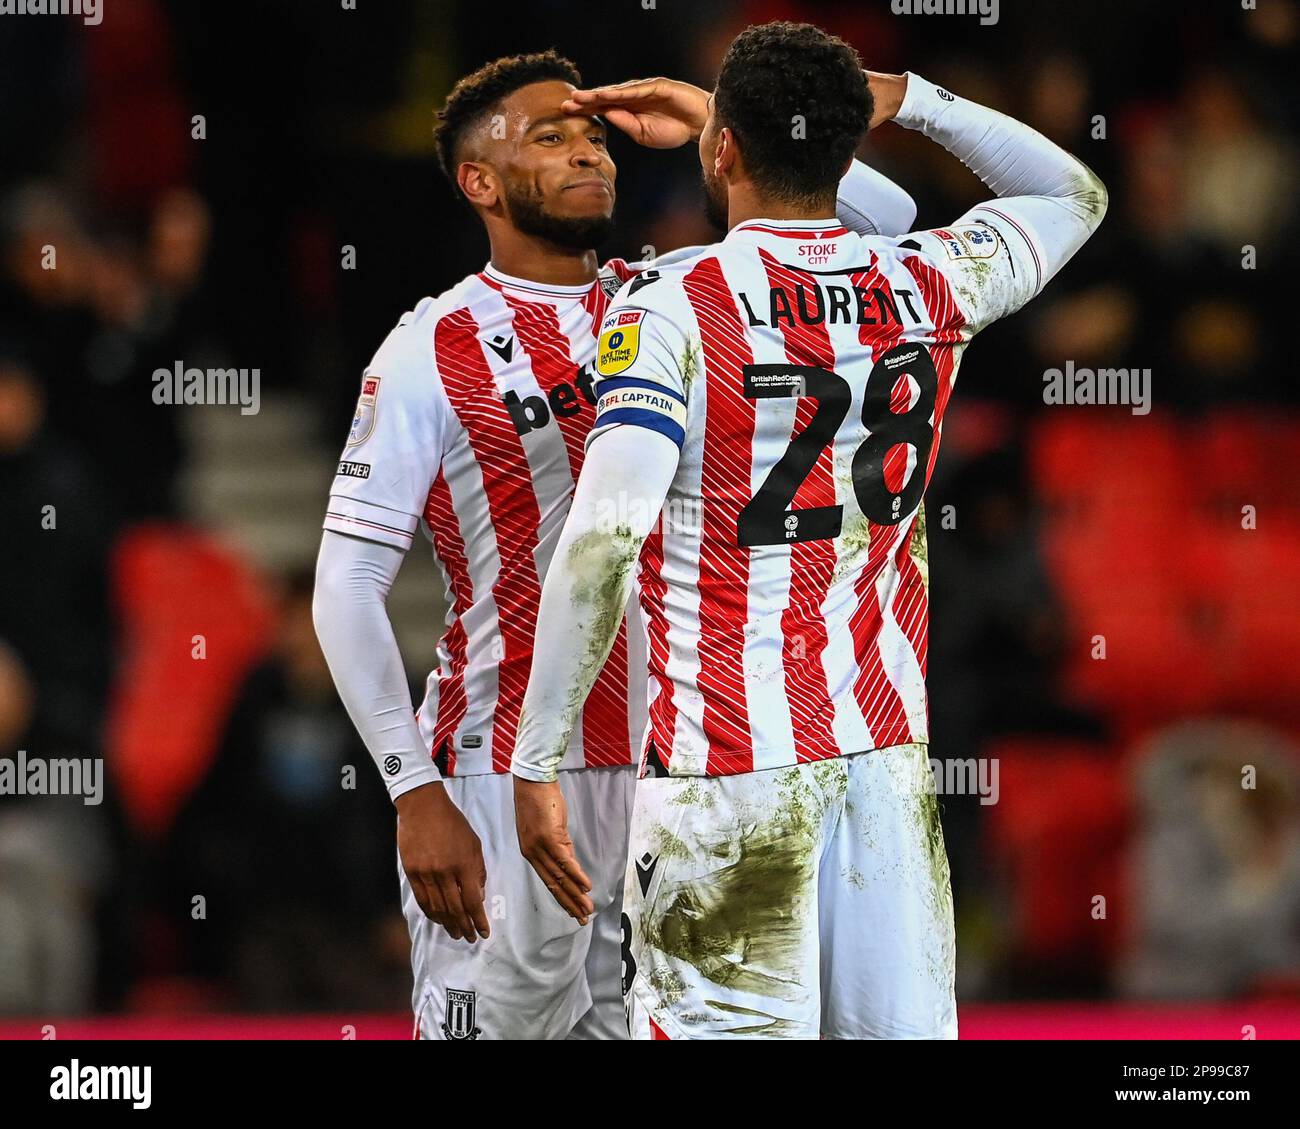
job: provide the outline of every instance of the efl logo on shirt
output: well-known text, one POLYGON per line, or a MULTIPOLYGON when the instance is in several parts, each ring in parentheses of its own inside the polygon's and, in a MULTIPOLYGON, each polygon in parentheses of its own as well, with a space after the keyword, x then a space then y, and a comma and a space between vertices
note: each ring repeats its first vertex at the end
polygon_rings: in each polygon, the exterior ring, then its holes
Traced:
POLYGON ((992 230, 982 225, 974 225, 953 230, 935 229, 933 234, 942 241, 949 257, 954 260, 992 258, 998 250, 998 240, 992 230))
POLYGON ((639 352, 639 331, 646 312, 638 310, 612 311, 607 317, 599 339, 597 353, 597 372, 604 377, 615 376, 627 370, 635 360, 639 352))
POLYGON ((381 381, 380 377, 366 377, 363 381, 362 391, 359 397, 347 445, 349 446, 361 443, 373 432, 377 410, 377 399, 381 381))
POLYGON ((934 229, 933 234, 942 241, 949 257, 954 259, 962 257, 965 253, 963 247, 952 232, 942 229, 934 229))

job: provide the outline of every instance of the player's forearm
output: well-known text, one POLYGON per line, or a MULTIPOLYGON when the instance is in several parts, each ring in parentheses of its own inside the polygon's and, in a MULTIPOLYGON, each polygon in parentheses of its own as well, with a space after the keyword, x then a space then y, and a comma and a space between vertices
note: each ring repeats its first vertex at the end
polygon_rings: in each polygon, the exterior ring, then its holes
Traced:
POLYGON ((318 560, 313 612, 317 635, 341 699, 394 800, 415 787, 441 779, 421 739, 413 713, 405 671, 386 608, 386 599, 404 555, 397 548, 325 531, 318 560))
POLYGON ((614 643, 633 582, 633 568, 642 541, 597 523, 569 520, 543 586, 536 631, 533 667, 524 701, 512 765, 513 774, 534 781, 553 781, 567 750, 577 717, 614 643))
POLYGON ((1035 245, 1043 260, 1043 283, 1057 271, 1099 226, 1107 210, 1108 196, 1105 186, 1085 164, 1030 127, 996 111, 944 91, 919 76, 909 73, 907 88, 895 120, 904 127, 917 130, 942 145, 967 165, 1000 199, 1000 207, 1036 235, 1035 245))
POLYGON ((942 145, 960 159, 998 196, 1041 196, 1053 198, 1095 226, 1105 209, 1106 189, 1086 165, 1030 126, 970 100, 951 95, 919 76, 909 73, 907 90, 895 119, 903 127, 917 130, 942 145))
POLYGON ((523 707, 512 765, 513 774, 534 781, 553 781, 581 709, 615 641, 630 596, 639 552, 660 513, 677 464, 677 447, 661 435, 635 427, 621 427, 593 439, 575 490, 574 500, 544 582, 535 637, 533 665, 523 707))

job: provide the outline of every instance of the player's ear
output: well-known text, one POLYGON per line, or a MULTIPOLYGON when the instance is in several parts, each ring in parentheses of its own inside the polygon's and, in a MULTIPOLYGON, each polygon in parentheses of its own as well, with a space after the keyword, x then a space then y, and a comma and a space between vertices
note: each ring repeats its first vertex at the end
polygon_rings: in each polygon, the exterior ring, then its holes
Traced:
POLYGON ((714 171, 715 175, 732 178, 739 154, 735 134, 729 127, 723 127, 719 132, 714 158, 714 171))
POLYGON ((495 207, 499 197, 497 177, 490 167, 476 162, 465 161, 459 165, 457 171, 457 184, 471 204, 485 208, 495 207))

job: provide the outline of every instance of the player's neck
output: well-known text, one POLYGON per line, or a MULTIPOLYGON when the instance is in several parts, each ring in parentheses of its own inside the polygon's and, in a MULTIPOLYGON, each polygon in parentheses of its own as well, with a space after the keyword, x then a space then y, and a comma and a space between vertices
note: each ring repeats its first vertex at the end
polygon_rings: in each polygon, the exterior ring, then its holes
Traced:
POLYGON ((599 262, 595 250, 571 250, 539 238, 512 230, 491 236, 491 261, 494 268, 507 275, 541 284, 568 286, 593 282, 597 278, 599 262))
POLYGON ((733 187, 728 200, 728 228, 733 229, 740 224, 753 220, 796 220, 824 226, 829 222, 835 222, 835 206, 816 208, 793 205, 756 192, 746 186, 741 188, 733 187))

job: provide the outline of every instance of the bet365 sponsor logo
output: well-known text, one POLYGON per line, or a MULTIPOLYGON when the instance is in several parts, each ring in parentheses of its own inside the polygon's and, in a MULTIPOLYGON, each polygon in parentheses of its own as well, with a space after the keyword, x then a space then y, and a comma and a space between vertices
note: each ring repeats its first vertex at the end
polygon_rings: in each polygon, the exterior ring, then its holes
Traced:
POLYGON ((572 382, 558 381, 544 396, 530 395, 522 397, 514 390, 505 394, 503 401, 518 433, 522 436, 547 425, 553 417, 567 418, 579 415, 588 406, 594 406, 596 402, 591 365, 583 365, 577 372, 572 382))

